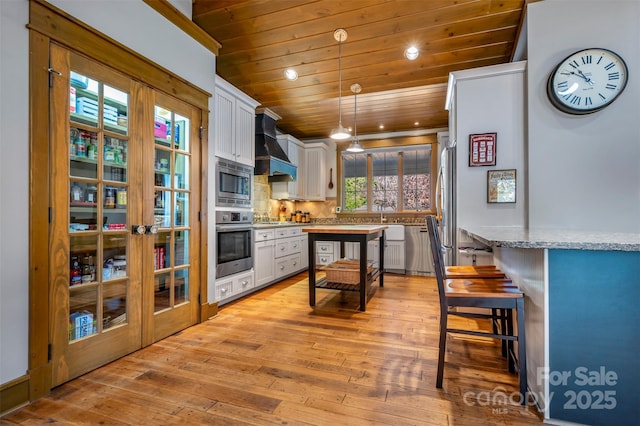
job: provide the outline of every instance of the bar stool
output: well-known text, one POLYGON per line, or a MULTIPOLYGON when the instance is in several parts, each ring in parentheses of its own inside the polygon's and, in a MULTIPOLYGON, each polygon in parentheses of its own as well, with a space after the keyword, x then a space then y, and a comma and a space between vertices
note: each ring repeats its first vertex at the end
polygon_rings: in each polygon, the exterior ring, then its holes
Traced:
POLYGON ((436 273, 440 303, 440 327, 439 352, 436 385, 437 389, 442 387, 446 348, 446 339, 448 333, 480 336, 501 339, 507 342, 507 353, 509 372, 518 370, 519 376, 519 388, 522 404, 526 406, 527 384, 526 354, 524 321, 524 293, 517 288, 509 279, 482 279, 478 278, 458 279, 447 279, 446 274, 440 240, 435 217, 428 215, 426 222, 429 233, 432 255, 436 273), (505 324, 501 333, 449 328, 447 324, 449 315, 471 318, 479 318, 490 319, 493 323, 499 321, 505 324), (451 309, 458 307, 471 307, 490 308, 493 313, 487 314, 460 312, 451 309), (513 310, 517 312, 517 334, 514 333, 513 310), (517 358, 514 348, 514 342, 518 342, 517 358), (495 314, 499 309, 500 315, 495 314))

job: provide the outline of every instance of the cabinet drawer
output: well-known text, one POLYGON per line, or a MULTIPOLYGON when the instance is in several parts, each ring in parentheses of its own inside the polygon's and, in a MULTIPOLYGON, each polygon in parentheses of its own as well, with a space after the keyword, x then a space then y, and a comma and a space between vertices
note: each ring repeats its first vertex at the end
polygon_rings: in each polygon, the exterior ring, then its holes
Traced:
POLYGON ((227 280, 229 281, 218 282, 215 287, 216 299, 218 301, 226 299, 234 294, 233 284, 233 280, 227 280))
POLYGON ((288 236, 292 237, 294 236, 298 236, 302 234, 302 230, 301 232, 302 227, 289 227, 291 228, 287 228, 288 236))
POLYGON ((290 238, 276 239, 276 248, 275 257, 278 258, 292 254, 300 252, 300 237, 288 237, 290 238))
POLYGON ((301 269, 300 254, 293 254, 277 260, 276 263, 276 277, 280 278, 294 273, 301 269))
POLYGON ((326 265, 331 263, 335 261, 334 256, 334 254, 319 254, 321 253, 317 254, 316 264, 319 265, 326 265))
POLYGON ((235 281, 234 286, 234 292, 237 294, 251 289, 255 286, 254 285, 253 275, 245 275, 247 276, 240 277, 235 281))
POLYGON ((287 240, 285 239, 279 239, 281 240, 276 240, 275 258, 279 258, 285 256, 289 254, 289 244, 287 240))
POLYGON ((259 230, 254 230, 254 241, 256 242, 268 240, 273 240, 275 237, 275 230, 273 229, 261 229, 259 230))
POLYGON ((321 254, 333 254, 334 252, 334 243, 332 242, 316 242, 316 253, 321 254))

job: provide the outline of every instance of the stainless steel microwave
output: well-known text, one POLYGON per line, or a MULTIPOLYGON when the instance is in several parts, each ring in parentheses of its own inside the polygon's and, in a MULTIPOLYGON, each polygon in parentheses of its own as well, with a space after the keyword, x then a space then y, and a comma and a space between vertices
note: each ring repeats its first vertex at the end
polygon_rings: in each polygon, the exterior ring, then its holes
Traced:
POLYGON ((224 159, 218 159, 216 167, 216 207, 239 207, 252 208, 252 193, 253 167, 224 159))

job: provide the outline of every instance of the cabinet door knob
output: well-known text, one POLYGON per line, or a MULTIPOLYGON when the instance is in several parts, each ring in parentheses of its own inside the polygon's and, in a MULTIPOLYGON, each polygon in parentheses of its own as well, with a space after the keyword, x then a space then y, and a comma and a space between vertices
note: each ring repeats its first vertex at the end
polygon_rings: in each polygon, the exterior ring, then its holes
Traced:
POLYGON ((136 235, 142 235, 146 233, 146 227, 143 225, 132 225, 132 234, 136 235))
POLYGON ((284 265, 281 265, 280 268, 280 270, 284 270, 284 265))

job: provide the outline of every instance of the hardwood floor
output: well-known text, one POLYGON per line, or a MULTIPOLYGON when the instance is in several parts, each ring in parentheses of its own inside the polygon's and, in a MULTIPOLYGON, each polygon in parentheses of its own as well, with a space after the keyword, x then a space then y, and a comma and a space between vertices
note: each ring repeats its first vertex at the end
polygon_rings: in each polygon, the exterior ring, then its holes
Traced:
MULTIPOLYGON (((508 373, 498 342, 470 337, 449 339, 443 390, 435 389, 438 343, 438 303, 436 282, 433 278, 385 274, 385 288, 378 288, 364 313, 357 310, 358 294, 327 290, 318 290, 316 308, 309 307, 306 272, 239 301, 222 307, 216 317, 145 348, 56 388, 47 396, 0 419, 0 424, 37 424, 55 422, 66 424, 111 424, 152 425, 179 424, 251 425, 276 424, 351 425, 374 424, 405 425, 508 425, 541 424, 534 407, 520 407, 516 401, 503 405, 490 403, 493 396, 517 393, 517 375, 508 373)), ((461 320, 459 326, 487 327, 472 320, 461 320)))

